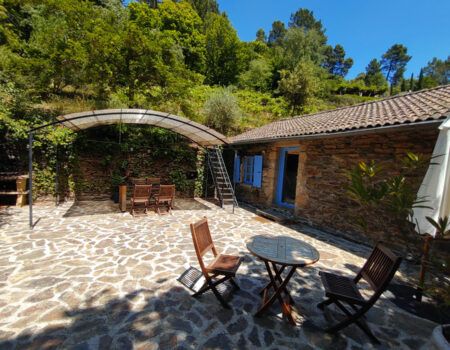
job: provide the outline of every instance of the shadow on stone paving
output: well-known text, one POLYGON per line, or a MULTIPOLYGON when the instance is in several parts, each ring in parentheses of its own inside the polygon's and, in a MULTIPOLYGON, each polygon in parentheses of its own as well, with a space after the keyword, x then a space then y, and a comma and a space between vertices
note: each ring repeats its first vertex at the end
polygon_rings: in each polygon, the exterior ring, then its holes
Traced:
MULTIPOLYGON (((75 201, 67 211, 63 215, 64 218, 71 217, 75 217, 95 215, 104 215, 121 213, 119 208, 119 204, 109 200, 87 200, 85 201, 75 201)), ((194 198, 180 198, 175 200, 174 211, 181 210, 212 210, 210 208, 194 198)), ((127 206, 127 210, 129 213, 130 206, 128 202, 127 206)), ((153 208, 149 208, 149 212, 153 212, 153 208)))
POLYGON ((74 201, 70 207, 63 215, 64 218, 70 217, 74 217, 94 215, 104 215, 109 214, 120 213, 119 206, 112 201, 108 200, 99 200, 97 201, 92 200, 88 201, 74 201), (95 203, 95 205, 92 204, 95 203))
POLYGON ((0 206, 0 228, 5 225, 10 224, 12 224, 14 219, 14 212, 7 206, 0 206))
POLYGON ((155 288, 135 290, 120 298, 112 298, 107 287, 83 302, 80 307, 62 312, 57 322, 65 321, 69 324, 48 326, 44 330, 34 333, 26 329, 17 337, 9 339, 6 334, 1 335, 0 346, 1 350, 12 349, 131 349, 142 345, 151 349, 185 349, 200 348, 219 349, 280 347, 297 348, 302 345, 306 348, 345 348, 347 344, 345 337, 325 334, 321 329, 324 324, 323 315, 314 307, 319 300, 320 282, 308 275, 318 273, 312 269, 302 271, 300 276, 295 276, 291 291, 304 319, 299 321, 299 326, 293 327, 279 317, 279 305, 275 304, 267 314, 259 318, 253 316, 259 306, 259 290, 267 281, 261 274, 259 263, 247 261, 251 271, 256 272, 237 278, 242 290, 235 291, 230 299, 232 310, 226 310, 221 307, 212 293, 208 293, 197 299, 191 297, 190 293, 183 287, 174 286, 161 294, 156 283, 155 288), (314 281, 305 286, 304 279, 314 281))

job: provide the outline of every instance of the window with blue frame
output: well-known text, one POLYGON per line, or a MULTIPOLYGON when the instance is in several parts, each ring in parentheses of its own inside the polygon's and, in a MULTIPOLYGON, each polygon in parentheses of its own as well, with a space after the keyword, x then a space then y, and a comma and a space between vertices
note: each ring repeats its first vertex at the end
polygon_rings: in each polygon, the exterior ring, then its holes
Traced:
POLYGON ((244 156, 243 169, 243 183, 246 184, 252 185, 253 183, 253 172, 254 168, 253 167, 254 161, 254 157, 252 156, 246 156, 245 158, 244 156))
MULTIPOLYGON (((262 155, 257 155, 253 156, 244 156, 242 160, 242 182, 245 184, 250 185, 257 188, 261 188, 262 184, 262 155)), ((241 182, 240 175, 240 165, 241 157, 235 157, 234 171, 233 178, 235 183, 241 182)))

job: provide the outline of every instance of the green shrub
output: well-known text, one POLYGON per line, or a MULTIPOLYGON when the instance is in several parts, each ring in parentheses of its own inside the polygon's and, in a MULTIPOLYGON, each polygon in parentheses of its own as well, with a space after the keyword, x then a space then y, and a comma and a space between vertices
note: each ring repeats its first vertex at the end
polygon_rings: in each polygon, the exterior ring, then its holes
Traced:
POLYGON ((213 92, 205 104, 204 109, 206 120, 206 125, 226 135, 235 130, 238 126, 239 121, 241 117, 241 113, 237 99, 233 94, 230 88, 220 88, 213 92))

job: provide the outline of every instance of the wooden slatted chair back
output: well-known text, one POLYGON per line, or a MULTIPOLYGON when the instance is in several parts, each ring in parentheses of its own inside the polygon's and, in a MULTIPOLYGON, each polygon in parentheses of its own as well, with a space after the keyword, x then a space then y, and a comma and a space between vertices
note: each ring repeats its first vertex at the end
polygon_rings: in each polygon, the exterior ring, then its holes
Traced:
POLYGON ((205 266, 203 261, 203 257, 207 252, 212 251, 215 257, 217 256, 217 252, 214 245, 209 228, 207 218, 205 217, 199 221, 190 225, 191 232, 195 250, 198 260, 203 272, 205 272, 205 266))
POLYGON ((380 243, 378 243, 375 247, 371 254, 359 273, 357 279, 362 278, 367 281, 374 290, 376 295, 382 293, 386 288, 398 269, 401 262, 401 258, 397 256, 391 251, 380 243))
POLYGON ((174 197, 175 195, 175 185, 160 185, 159 189, 159 193, 158 195, 160 199, 169 199, 174 197))
POLYGON ((153 185, 140 185, 136 184, 135 186, 134 184, 133 198, 136 199, 148 199, 149 197, 152 186, 153 185))
POLYGON ((134 185, 146 185, 147 183, 146 179, 144 178, 131 178, 131 183, 134 185))
POLYGON ((159 186, 160 184, 160 178, 156 177, 149 177, 145 179, 146 183, 146 184, 157 185, 159 186))

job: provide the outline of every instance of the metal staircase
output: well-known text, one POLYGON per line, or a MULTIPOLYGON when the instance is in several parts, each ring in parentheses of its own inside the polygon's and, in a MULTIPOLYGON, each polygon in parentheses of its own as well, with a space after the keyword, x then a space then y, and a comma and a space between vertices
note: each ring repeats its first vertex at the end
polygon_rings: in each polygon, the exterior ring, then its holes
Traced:
POLYGON ((238 203, 236 199, 233 186, 228 174, 222 155, 221 149, 217 146, 214 148, 208 149, 207 154, 207 158, 208 166, 210 170, 218 198, 221 204, 222 209, 226 205, 233 205, 233 213, 235 207, 238 207, 238 203))

